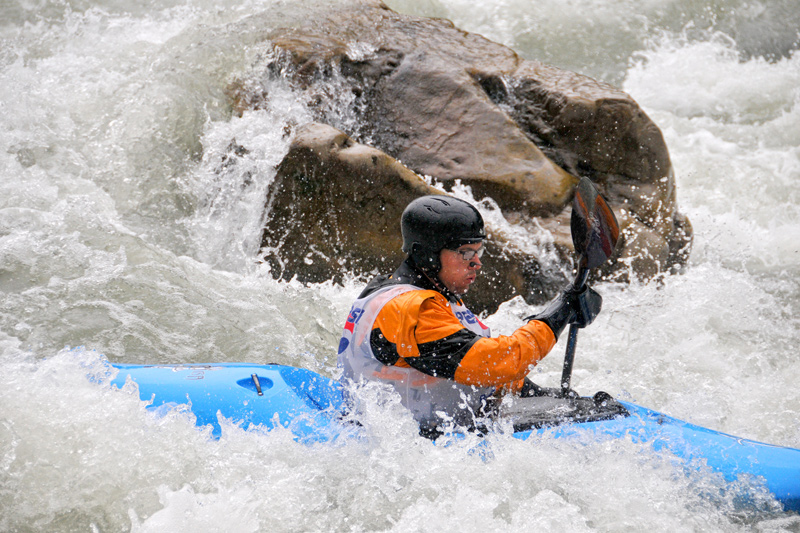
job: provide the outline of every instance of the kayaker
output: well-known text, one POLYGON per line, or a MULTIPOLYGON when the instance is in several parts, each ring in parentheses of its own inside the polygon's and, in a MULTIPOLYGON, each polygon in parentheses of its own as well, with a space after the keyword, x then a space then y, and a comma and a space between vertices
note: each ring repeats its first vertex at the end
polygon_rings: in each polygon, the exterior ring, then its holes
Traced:
POLYGON ((525 376, 550 351, 567 324, 575 323, 582 327, 591 323, 601 308, 602 297, 590 288, 578 294, 568 289, 537 315, 527 318, 527 323, 508 336, 491 337, 490 329, 464 305, 462 299, 480 272, 486 234, 479 210, 467 202, 447 196, 419 197, 408 205, 401 217, 403 251, 409 255, 393 274, 376 276, 366 287, 351 308, 339 346, 339 360, 346 389, 367 381, 379 381, 390 385, 400 394, 402 402, 414 415, 424 435, 435 436, 448 424, 473 427, 492 412, 503 394, 533 395, 535 387, 525 376))

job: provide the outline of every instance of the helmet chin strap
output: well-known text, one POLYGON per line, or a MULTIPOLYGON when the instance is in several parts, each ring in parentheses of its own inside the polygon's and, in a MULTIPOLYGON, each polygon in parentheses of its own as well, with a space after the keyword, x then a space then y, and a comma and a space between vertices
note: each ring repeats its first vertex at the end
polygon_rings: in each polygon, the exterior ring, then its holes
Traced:
POLYGON ((455 302, 461 305, 462 301, 461 298, 445 286, 438 277, 438 275, 433 278, 430 277, 427 273, 423 271, 423 275, 436 287, 438 291, 444 295, 447 299, 455 302))
POLYGON ((438 276, 438 273, 431 275, 428 269, 421 268, 412 258, 410 258, 415 268, 421 275, 427 279, 436 290, 441 293, 447 298, 460 304, 463 302, 460 297, 448 289, 441 281, 438 276))

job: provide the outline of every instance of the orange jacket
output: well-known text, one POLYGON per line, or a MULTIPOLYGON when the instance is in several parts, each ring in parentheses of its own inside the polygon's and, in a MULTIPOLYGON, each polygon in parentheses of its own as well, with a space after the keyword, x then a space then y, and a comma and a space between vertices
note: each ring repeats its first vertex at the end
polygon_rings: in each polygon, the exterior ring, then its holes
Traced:
POLYGON ((370 340, 373 353, 384 364, 405 367, 409 366, 427 374, 469 385, 503 387, 508 391, 517 391, 529 370, 553 348, 556 339, 551 329, 544 322, 532 321, 519 328, 511 335, 491 338, 481 336, 464 327, 442 294, 433 290, 415 290, 397 296, 384 306, 374 322, 370 340))

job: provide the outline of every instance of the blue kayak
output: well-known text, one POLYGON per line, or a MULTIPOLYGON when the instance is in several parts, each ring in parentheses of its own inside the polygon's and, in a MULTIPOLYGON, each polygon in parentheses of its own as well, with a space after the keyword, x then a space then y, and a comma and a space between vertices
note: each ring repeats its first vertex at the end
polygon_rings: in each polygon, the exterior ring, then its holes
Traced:
MULTIPOLYGON (((338 382, 306 369, 280 365, 259 365, 242 363, 159 365, 111 365, 120 371, 111 383, 121 388, 129 379, 137 384, 141 400, 150 401, 149 409, 159 410, 188 404, 198 426, 211 426, 213 436, 218 437, 222 430, 218 415, 246 429, 252 426, 274 429, 279 425, 289 429, 301 442, 323 442, 335 439, 343 430, 342 414, 344 403, 341 387, 338 382)), ((546 396, 532 399, 525 410, 507 415, 514 425, 514 437, 524 440, 544 432, 557 437, 592 436, 599 438, 628 438, 636 442, 650 443, 655 450, 666 450, 690 463, 701 461, 731 482, 743 475, 756 477, 790 511, 800 511, 800 450, 766 444, 733 436, 684 422, 630 403, 615 401, 603 392, 592 398, 559 398, 546 396)))

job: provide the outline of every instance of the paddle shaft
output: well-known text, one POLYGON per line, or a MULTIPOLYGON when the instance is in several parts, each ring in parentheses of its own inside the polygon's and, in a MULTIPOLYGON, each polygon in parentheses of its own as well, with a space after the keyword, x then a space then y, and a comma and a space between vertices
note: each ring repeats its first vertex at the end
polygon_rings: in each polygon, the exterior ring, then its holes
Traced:
MULTIPOLYGON (((571 324, 570 326, 561 380, 561 385, 562 395, 567 396, 570 390, 571 377, 575 354, 579 328, 575 324, 571 324)), ((589 270, 585 260, 581 257, 579 260, 580 267, 576 277, 574 286, 577 292, 582 292, 586 286, 589 270)))
POLYGON ((567 344, 561 381, 562 394, 565 396, 569 393, 570 387, 571 376, 575 353, 579 328, 575 324, 571 324, 569 330, 569 334, 567 344))

